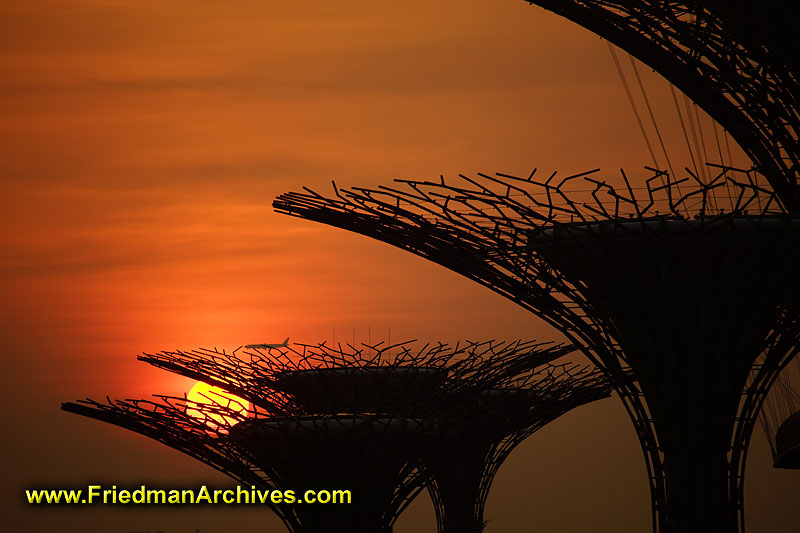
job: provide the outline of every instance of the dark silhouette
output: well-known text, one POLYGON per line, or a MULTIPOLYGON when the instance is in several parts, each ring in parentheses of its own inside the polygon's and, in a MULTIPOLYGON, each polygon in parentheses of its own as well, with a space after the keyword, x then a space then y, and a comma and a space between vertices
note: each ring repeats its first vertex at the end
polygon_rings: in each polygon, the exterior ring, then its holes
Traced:
POLYGON ((797 29, 800 25, 800 3, 783 0, 670 0, 525 0, 571 20, 620 47, 654 69, 681 90, 729 132, 765 176, 788 211, 794 214, 800 213, 800 104, 800 47, 796 38, 797 29))
POLYGON ((738 171, 745 181, 730 178, 728 169, 723 168, 707 185, 695 177, 674 181, 666 172, 654 171, 638 198, 623 172, 624 189, 618 190, 589 172, 557 180, 554 174, 544 181, 501 174, 473 179, 462 175, 456 183, 399 180, 396 187, 337 189, 330 199, 312 191, 282 194, 273 204, 278 212, 322 222, 367 235, 430 259, 500 293, 557 327, 608 375, 630 414, 647 461, 656 531, 732 532, 743 526, 743 477, 746 452, 755 419, 766 392, 798 348, 800 297, 800 220, 789 215, 773 193, 760 188, 752 172, 738 171), (569 193, 567 186, 582 182, 584 191, 569 193))
POLYGON ((465 406, 464 415, 449 425, 449 438, 454 441, 442 447, 448 452, 431 454, 423 461, 434 477, 428 486, 435 508, 439 533, 482 532, 485 526, 484 507, 495 475, 504 461, 518 444, 553 420, 575 407, 609 395, 611 386, 604 387, 597 377, 577 381, 555 374, 550 382, 541 384, 534 389, 517 383, 494 389, 482 390, 479 397, 465 406))
POLYGON ((761 420, 770 446, 775 468, 794 469, 800 469, 800 387, 800 358, 796 358, 793 364, 787 366, 778 378, 766 398, 761 413, 761 420))
POLYGON ((435 498, 439 526, 442 531, 482 530, 483 506, 494 472, 516 443, 572 408, 609 395, 610 386, 598 372, 568 364, 553 362, 573 350, 567 346, 530 343, 467 342, 460 346, 426 345, 414 351, 409 343, 385 347, 377 346, 364 348, 295 345, 277 348, 238 349, 230 354, 213 350, 161 353, 139 357, 153 365, 221 387, 253 403, 246 413, 222 400, 202 405, 180 398, 161 397, 159 401, 130 400, 101 403, 90 400, 64 404, 63 409, 119 425, 155 439, 192 456, 245 484, 261 488, 351 490, 351 505, 270 504, 291 532, 391 531, 392 525, 404 508, 427 484, 435 498), (460 476, 465 485, 453 491, 452 481, 460 476))

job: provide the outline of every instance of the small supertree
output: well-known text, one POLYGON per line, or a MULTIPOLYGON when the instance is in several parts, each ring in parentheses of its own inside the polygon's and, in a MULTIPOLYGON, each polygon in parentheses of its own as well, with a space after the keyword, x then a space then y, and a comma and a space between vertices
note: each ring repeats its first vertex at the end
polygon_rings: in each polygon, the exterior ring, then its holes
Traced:
POLYGON ((264 488, 341 488, 353 492, 350 505, 307 505, 271 504, 290 531, 389 531, 396 518, 421 489, 449 464, 442 455, 463 456, 464 443, 491 431, 496 441, 533 424, 530 410, 502 403, 506 415, 482 418, 482 428, 469 423, 484 408, 496 414, 500 405, 496 392, 500 389, 503 402, 511 384, 527 406, 541 404, 540 418, 553 419, 555 413, 608 395, 609 386, 594 373, 575 366, 552 363, 571 349, 564 346, 531 343, 468 342, 454 346, 436 344, 414 349, 407 343, 385 348, 379 346, 363 349, 302 345, 261 350, 166 352, 140 357, 151 364, 219 386, 251 403, 247 410, 221 397, 205 407, 179 398, 162 397, 160 401, 109 401, 103 404, 89 400, 65 404, 63 409, 116 424, 151 437, 203 461, 241 482, 264 488))
POLYGON ((577 406, 609 396, 611 387, 598 371, 587 372, 575 368, 549 367, 546 380, 539 375, 520 378, 504 384, 497 388, 475 387, 479 397, 464 408, 464 415, 449 425, 449 439, 454 441, 443 447, 448 452, 431 454, 426 458, 425 463, 433 478, 428 487, 433 499, 439 533, 480 532, 485 527, 484 508, 494 477, 505 460, 517 445, 546 425, 577 406))

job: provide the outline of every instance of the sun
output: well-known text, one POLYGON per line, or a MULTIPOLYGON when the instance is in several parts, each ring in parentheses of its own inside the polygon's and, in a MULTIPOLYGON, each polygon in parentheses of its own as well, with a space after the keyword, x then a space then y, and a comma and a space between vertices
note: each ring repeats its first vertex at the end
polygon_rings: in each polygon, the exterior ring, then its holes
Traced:
MULTIPOLYGON (((238 413, 242 416, 247 416, 250 406, 249 402, 244 399, 215 386, 202 382, 196 382, 186 395, 187 400, 199 404, 217 405, 223 408, 227 408, 238 413)), ((236 417, 226 416, 220 414, 204 413, 196 409, 187 409, 187 414, 198 419, 203 420, 213 429, 229 427, 237 423, 240 419, 236 417)))

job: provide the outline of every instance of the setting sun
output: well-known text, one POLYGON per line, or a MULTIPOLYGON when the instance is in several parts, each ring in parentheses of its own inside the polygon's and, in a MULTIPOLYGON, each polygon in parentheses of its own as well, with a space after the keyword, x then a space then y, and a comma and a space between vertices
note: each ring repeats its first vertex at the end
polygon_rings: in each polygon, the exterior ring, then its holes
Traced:
MULTIPOLYGON (((238 413, 243 416, 246 416, 249 409, 249 402, 218 387, 202 382, 197 382, 191 388, 186 397, 188 401, 202 404, 217 405, 224 408, 228 408, 238 413)), ((195 409, 187 409, 187 414, 196 418, 203 420, 210 426, 214 426, 214 430, 219 426, 227 427, 235 424, 238 420, 234 417, 217 414, 208 414, 195 409)))

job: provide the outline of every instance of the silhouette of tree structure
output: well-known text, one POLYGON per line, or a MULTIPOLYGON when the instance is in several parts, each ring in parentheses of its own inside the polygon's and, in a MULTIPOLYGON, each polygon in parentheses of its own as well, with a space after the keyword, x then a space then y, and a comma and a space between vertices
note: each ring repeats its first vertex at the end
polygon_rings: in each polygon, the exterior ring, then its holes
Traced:
POLYGON ((310 505, 267 502, 291 531, 390 531, 399 514, 427 484, 434 495, 440 531, 454 531, 462 525, 480 531, 483 523, 483 505, 494 473, 513 447, 524 438, 570 409, 610 395, 610 386, 598 371, 576 365, 555 362, 573 349, 569 346, 529 342, 500 343, 492 342, 414 346, 412 342, 385 347, 381 345, 360 348, 299 345, 279 348, 235 350, 231 353, 207 349, 146 354, 139 359, 158 367, 215 385, 251 403, 247 411, 222 395, 207 404, 166 396, 153 400, 84 401, 64 404, 62 409, 101 420, 141 433, 185 453, 229 475, 242 484, 267 489, 352 490, 352 503, 345 505, 310 505), (452 494, 449 483, 459 475, 469 482, 467 493, 452 494))
POLYGON ((566 18, 615 44, 654 69, 681 90, 729 132, 765 176, 788 211, 795 215, 800 211, 800 53, 795 36, 800 23, 800 4, 783 0, 667 0, 525 0, 566 18))
POLYGON ((461 175, 457 181, 396 180, 398 186, 341 190, 334 185, 334 195, 328 198, 310 190, 278 196, 273 205, 278 212, 351 230, 415 253, 474 280, 530 310, 561 331, 607 374, 626 406, 644 451, 650 482, 656 531, 734 531, 743 526, 743 479, 746 451, 759 407, 776 376, 798 350, 800 278, 800 220, 790 215, 772 192, 759 186, 753 171, 735 170, 744 180, 731 178, 731 168, 718 167, 720 173, 706 184, 693 175, 679 181, 654 168, 643 188, 633 189, 623 171, 620 191, 591 171, 557 180, 555 173, 542 181, 502 174, 472 178, 461 175), (569 191, 578 182, 584 187, 569 191))

